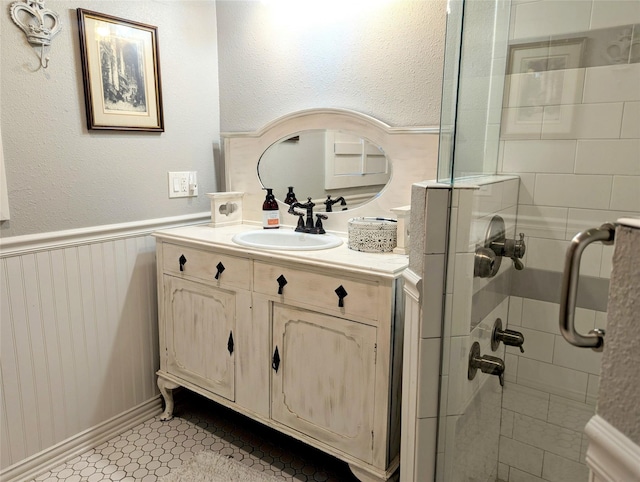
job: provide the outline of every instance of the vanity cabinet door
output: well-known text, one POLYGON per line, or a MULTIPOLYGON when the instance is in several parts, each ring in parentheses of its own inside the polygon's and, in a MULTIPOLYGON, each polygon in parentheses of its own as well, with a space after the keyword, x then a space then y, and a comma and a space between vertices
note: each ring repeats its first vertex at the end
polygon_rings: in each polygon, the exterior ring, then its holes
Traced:
POLYGON ((376 349, 376 328, 371 326, 300 309, 274 304, 273 313, 272 380, 272 418, 277 421, 371 464, 372 459, 376 349))
POLYGON ((235 332, 236 304, 236 293, 171 276, 164 275, 165 350, 166 362, 166 370, 173 375, 177 376, 228 399, 234 401, 235 332))

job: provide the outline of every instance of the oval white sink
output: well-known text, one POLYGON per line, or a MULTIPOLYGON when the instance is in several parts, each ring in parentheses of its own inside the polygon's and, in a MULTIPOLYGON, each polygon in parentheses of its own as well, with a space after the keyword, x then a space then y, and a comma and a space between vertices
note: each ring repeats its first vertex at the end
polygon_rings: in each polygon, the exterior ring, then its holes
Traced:
POLYGON ((237 244, 249 247, 256 248, 278 250, 319 250, 332 248, 341 245, 343 241, 339 237, 329 234, 311 234, 296 232, 292 230, 279 230, 258 230, 239 233, 233 236, 232 241, 237 244))

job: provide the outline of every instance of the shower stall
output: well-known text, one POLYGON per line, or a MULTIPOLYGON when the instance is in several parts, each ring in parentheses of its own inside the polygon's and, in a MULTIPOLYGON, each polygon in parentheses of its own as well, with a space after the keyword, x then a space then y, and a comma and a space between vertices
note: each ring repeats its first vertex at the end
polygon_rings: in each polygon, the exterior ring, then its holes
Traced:
MULTIPOLYGON (((589 479, 585 458, 588 441, 583 429, 595 412, 599 384, 601 352, 573 347, 563 339, 559 327, 560 294, 565 253, 575 233, 624 217, 640 217, 640 2, 589 0, 449 0, 438 175, 440 182, 415 184, 412 196, 412 230, 419 225, 425 234, 422 249, 410 255, 410 272, 423 279, 421 284, 407 279, 407 333, 405 339, 405 384, 403 395, 411 422, 403 421, 404 436, 417 447, 403 454, 402 480, 474 481, 532 481, 585 482, 589 479), (415 386, 406 383, 408 379, 419 380, 415 386)), ((594 243, 583 252, 575 320, 578 333, 606 328, 608 291, 613 247, 594 243)))

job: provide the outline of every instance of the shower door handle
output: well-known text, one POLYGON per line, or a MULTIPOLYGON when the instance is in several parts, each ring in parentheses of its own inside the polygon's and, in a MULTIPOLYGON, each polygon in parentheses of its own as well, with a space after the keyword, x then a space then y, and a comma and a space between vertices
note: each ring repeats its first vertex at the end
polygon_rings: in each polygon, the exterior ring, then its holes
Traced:
POLYGON ((604 342, 604 330, 596 328, 587 334, 579 334, 575 328, 575 313, 581 256, 585 248, 593 242, 599 241, 606 245, 614 244, 615 232, 615 225, 607 223, 598 228, 594 228, 578 233, 572 240, 566 252, 565 263, 562 281, 559 318, 559 325, 562 336, 571 344, 578 347, 591 348, 596 351, 602 351, 604 342))

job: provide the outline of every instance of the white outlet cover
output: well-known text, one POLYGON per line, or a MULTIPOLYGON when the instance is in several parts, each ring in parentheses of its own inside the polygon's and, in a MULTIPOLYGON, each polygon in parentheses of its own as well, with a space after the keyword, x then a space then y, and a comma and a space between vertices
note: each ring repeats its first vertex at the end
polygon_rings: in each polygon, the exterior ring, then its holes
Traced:
POLYGON ((169 198, 188 197, 194 197, 198 195, 197 186, 197 182, 194 184, 195 188, 190 190, 190 179, 197 179, 197 171, 181 171, 179 172, 168 172, 168 188, 169 198))

